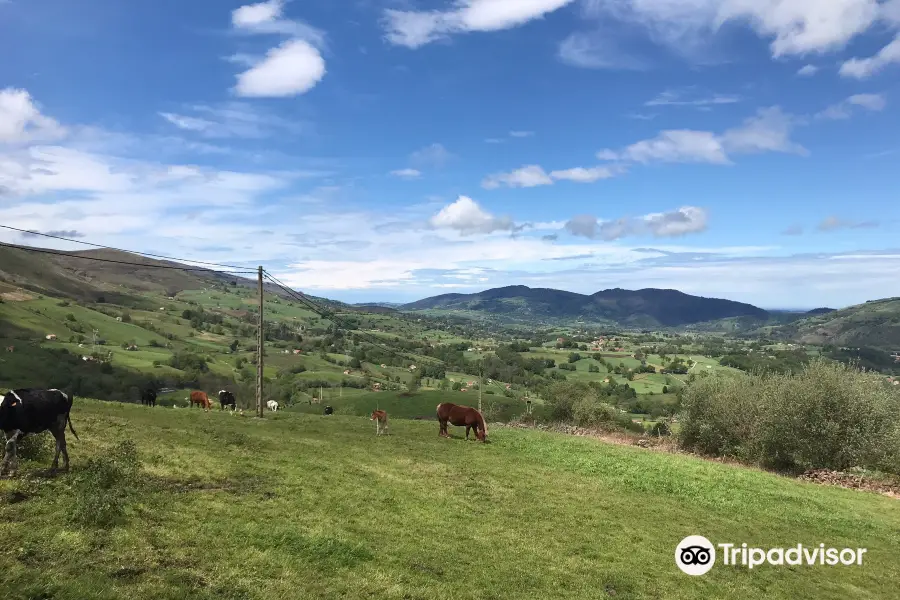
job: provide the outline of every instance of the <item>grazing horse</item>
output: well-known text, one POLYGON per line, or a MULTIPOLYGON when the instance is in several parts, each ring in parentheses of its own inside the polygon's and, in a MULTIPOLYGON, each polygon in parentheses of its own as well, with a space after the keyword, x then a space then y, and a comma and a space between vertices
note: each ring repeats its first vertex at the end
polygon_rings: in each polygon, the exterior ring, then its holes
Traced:
POLYGON ((440 425, 439 435, 445 437, 450 437, 448 430, 448 423, 457 426, 466 426, 466 438, 468 441, 470 430, 474 430, 476 439, 485 443, 487 434, 487 428, 484 420, 480 412, 471 407, 458 405, 451 403, 442 403, 437 406, 437 415, 440 425))
POLYGON ((190 407, 193 407, 195 404, 203 408, 208 411, 211 407, 211 403, 206 393, 202 391, 192 391, 189 398, 190 402, 190 407))
POLYGON ((231 406, 232 411, 236 410, 236 400, 234 395, 229 391, 225 390, 221 390, 218 395, 220 403, 220 410, 224 410, 225 406, 231 406))
POLYGON ((370 420, 376 421, 376 435, 380 435, 388 432, 388 416, 385 410, 374 410, 370 420))

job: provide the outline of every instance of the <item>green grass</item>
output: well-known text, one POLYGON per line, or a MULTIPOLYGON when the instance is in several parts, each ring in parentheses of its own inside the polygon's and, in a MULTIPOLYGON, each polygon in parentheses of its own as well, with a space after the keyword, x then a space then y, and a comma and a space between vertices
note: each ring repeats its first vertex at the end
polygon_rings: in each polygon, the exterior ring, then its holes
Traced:
MULTIPOLYGON (((390 418, 403 419, 421 418, 434 419, 436 406, 440 403, 447 402, 477 407, 478 401, 478 391, 462 392, 456 391, 422 390, 408 396, 406 392, 391 391, 373 392, 364 390, 350 389, 332 389, 324 389, 325 403, 334 407, 336 413, 344 415, 367 416, 377 408, 388 411, 390 418)), ((498 394, 483 394, 482 401, 485 417, 489 421, 496 420, 507 421, 524 413, 525 407, 524 401, 505 397, 498 394)), ((299 412, 313 414, 321 414, 324 407, 300 402, 289 408, 293 412, 299 412)), ((309 390, 317 395, 317 390, 309 390)))
MULTIPOLYGON (((456 428, 452 441, 438 438, 435 423, 391 420, 391 435, 376 438, 372 422, 354 417, 300 415, 280 412, 263 420, 220 414, 78 400, 72 419, 82 441, 70 440, 73 473, 27 485, 14 481, 0 481, 1 591, 6 598, 92 599, 97 598, 355 598, 385 599, 468 598, 485 599, 610 598, 822 598, 895 598, 900 574, 900 510, 896 500, 872 494, 812 485, 750 469, 534 431, 490 429, 491 444, 465 443, 456 428), (144 487, 127 507, 125 523, 108 530, 77 526, 65 518, 73 499, 69 484, 93 458, 126 437, 135 440, 142 461, 144 487), (691 534, 702 534, 713 541, 764 546, 819 545, 869 548, 863 567, 761 567, 751 571, 718 565, 704 577, 690 577, 677 570, 673 558, 676 543, 691 534)), ((37 466, 24 463, 23 474, 37 466)))

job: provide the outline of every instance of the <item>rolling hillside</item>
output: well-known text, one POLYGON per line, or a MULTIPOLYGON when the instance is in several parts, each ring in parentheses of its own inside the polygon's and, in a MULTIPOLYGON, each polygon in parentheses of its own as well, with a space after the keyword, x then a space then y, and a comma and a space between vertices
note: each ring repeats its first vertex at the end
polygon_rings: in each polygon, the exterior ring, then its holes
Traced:
POLYGON ((21 480, 0 480, 1 594, 11 599, 273 599, 298 598, 394 600, 435 598, 493 600, 765 598, 868 599, 895 598, 900 568, 896 553, 900 519, 895 500, 878 495, 805 483, 756 470, 582 438, 491 426, 490 444, 466 443, 462 428, 451 428, 454 439, 441 439, 434 423, 392 420, 389 436, 376 436, 372 422, 358 417, 274 413, 263 419, 77 399, 72 418, 81 440, 69 439, 72 472, 52 479, 38 476, 50 460, 23 461, 21 480), (698 533, 715 542, 780 547, 795 545, 868 548, 863 566, 731 567, 719 563, 704 577, 684 576, 673 563, 673 552, 680 540, 698 533))
POLYGON ((575 320, 638 327, 674 327, 735 317, 745 317, 758 324, 769 320, 769 312, 751 305, 727 300, 692 296, 675 290, 645 289, 635 291, 620 289, 604 290, 589 296, 560 290, 512 286, 487 290, 476 294, 446 294, 425 299, 402 306, 402 310, 458 311, 517 320, 533 320, 551 322, 575 320))
POLYGON ((888 351, 900 351, 900 297, 870 301, 863 304, 825 313, 818 313, 813 316, 773 328, 765 333, 772 337, 800 342, 805 344, 877 348, 888 351))

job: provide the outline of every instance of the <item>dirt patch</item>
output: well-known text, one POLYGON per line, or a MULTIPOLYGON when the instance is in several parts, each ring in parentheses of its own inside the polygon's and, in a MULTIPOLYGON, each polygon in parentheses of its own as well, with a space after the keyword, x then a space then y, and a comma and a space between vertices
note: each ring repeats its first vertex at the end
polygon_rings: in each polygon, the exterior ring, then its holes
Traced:
POLYGON ((819 484, 830 485, 851 489, 875 492, 889 496, 900 500, 900 479, 886 480, 878 480, 857 474, 820 469, 808 471, 797 478, 801 480, 819 484))
POLYGON ((22 291, 13 291, 7 292, 0 293, 0 297, 5 301, 17 302, 34 300, 36 296, 34 296, 22 291))

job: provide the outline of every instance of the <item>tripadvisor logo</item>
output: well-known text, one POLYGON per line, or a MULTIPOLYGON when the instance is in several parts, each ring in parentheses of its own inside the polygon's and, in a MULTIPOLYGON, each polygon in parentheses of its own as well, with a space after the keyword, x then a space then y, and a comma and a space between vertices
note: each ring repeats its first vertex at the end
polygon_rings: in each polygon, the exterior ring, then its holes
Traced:
POLYGON ((826 548, 824 543, 816 547, 807 547, 800 544, 787 548, 779 547, 766 549, 751 547, 745 544, 722 543, 715 545, 703 536, 692 535, 684 538, 675 549, 675 564, 686 574, 694 576, 703 575, 712 569, 716 562, 718 548, 722 563, 728 566, 754 568, 764 564, 775 566, 797 566, 802 565, 813 566, 862 565, 866 548, 826 548))

